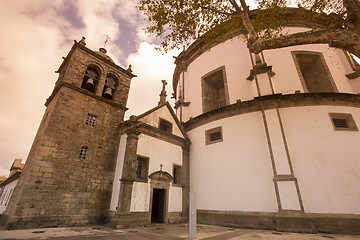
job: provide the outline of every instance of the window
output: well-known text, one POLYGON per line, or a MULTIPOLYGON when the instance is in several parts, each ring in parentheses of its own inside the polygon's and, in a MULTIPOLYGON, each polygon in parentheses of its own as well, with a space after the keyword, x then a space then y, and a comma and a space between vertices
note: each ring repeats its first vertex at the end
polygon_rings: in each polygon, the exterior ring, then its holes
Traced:
POLYGON ((85 124, 89 126, 94 127, 96 123, 97 117, 97 116, 90 114, 88 114, 86 119, 85 124))
POLYGON ((137 159, 135 171, 135 177, 137 181, 143 181, 147 182, 148 174, 149 158, 141 156, 137 156, 137 159))
POLYGON ((352 54, 346 51, 344 51, 344 53, 353 71, 359 70, 360 69, 360 65, 353 56, 352 54))
POLYGON ((89 67, 86 71, 85 74, 81 87, 82 88, 88 91, 93 93, 95 92, 95 88, 98 82, 98 79, 99 75, 97 71, 93 68, 89 67))
POLYGON ((329 113, 330 117, 332 121, 333 126, 335 130, 341 130, 354 131, 358 131, 358 129, 354 120, 351 114, 345 113, 329 113))
POLYGON ((336 92, 337 90, 335 84, 322 54, 320 53, 302 51, 304 52, 292 52, 298 72, 304 88, 308 92, 336 92))
POLYGON ((86 158, 88 151, 88 147, 86 146, 82 146, 80 151, 79 158, 80 159, 86 159, 86 158))
POLYGON ((116 86, 117 82, 117 78, 113 76, 109 75, 106 79, 105 84, 103 91, 102 96, 103 97, 110 100, 114 97, 113 96, 116 86))
POLYGON ((159 129, 160 129, 167 132, 172 133, 172 123, 171 123, 168 121, 160 118, 159 121, 159 129))
POLYGON ((173 185, 181 185, 182 174, 181 167, 180 165, 175 165, 174 163, 173 168, 173 185))
POLYGON ((229 104, 225 73, 225 67, 221 67, 205 75, 202 79, 202 92, 203 108, 203 112, 207 112, 218 108, 223 107, 229 104))
POLYGON ((206 145, 223 141, 222 132, 222 128, 220 127, 215 127, 217 128, 210 129, 206 131, 205 132, 205 141, 206 145))

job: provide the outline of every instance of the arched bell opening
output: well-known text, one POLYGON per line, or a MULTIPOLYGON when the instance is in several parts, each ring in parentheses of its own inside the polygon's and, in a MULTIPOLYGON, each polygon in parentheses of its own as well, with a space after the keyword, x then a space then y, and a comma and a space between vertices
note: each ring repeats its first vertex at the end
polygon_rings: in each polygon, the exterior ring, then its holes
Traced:
POLYGON ((88 67, 86 70, 81 87, 82 88, 90 92, 95 93, 96 86, 99 80, 99 71, 98 71, 93 67, 88 67))
POLYGON ((172 176, 168 173, 160 170, 149 175, 150 181, 151 190, 150 201, 150 217, 151 217, 150 221, 153 223, 168 223, 168 212, 169 192, 170 182, 174 181, 173 180, 172 176))
POLYGON ((112 100, 114 95, 114 94, 118 81, 116 77, 112 75, 108 75, 106 79, 102 94, 102 98, 103 97, 107 99, 112 100))

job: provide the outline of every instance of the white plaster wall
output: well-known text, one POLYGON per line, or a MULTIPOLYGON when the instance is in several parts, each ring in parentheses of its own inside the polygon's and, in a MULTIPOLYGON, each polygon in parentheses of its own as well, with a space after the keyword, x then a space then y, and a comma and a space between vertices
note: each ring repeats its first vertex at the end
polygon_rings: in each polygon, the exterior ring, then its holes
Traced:
POLYGON ((136 182, 133 183, 133 184, 131 200, 130 209, 131 212, 145 211, 149 211, 150 197, 150 188, 148 183, 136 182))
POLYGON ((142 133, 139 138, 137 153, 144 156, 149 157, 149 175, 152 173, 160 170, 160 164, 164 165, 163 166, 163 171, 165 171, 172 175, 173 164, 182 165, 182 149, 181 147, 161 140, 148 136, 142 133))
POLYGON ((351 113, 359 129, 360 126, 360 109, 350 107, 330 106, 310 106, 308 107, 299 107, 280 109, 281 114, 295 175, 297 178, 304 205, 305 211, 311 213, 333 213, 356 214, 360 214, 360 206, 359 202, 360 196, 360 149, 359 145, 360 139, 360 131, 338 131, 334 130, 329 114, 333 112, 338 113, 351 113))
POLYGON ((172 123, 173 129, 173 134, 178 136, 180 137, 184 137, 181 132, 176 122, 166 106, 164 106, 147 115, 140 119, 138 120, 140 121, 148 124, 157 128, 159 127, 159 119, 160 117, 172 123))
POLYGON ((272 77, 275 93, 291 94, 298 90, 304 93, 304 90, 300 80, 298 72, 296 69, 294 60, 291 53, 293 51, 310 51, 319 52, 323 54, 326 63, 339 92, 353 93, 354 91, 350 81, 344 75, 350 73, 348 69, 343 66, 349 65, 341 50, 330 48, 325 44, 311 44, 309 45, 296 46, 270 50, 265 50, 264 54, 267 64, 272 66, 276 75, 272 77))
POLYGON ((279 181, 278 184, 279 194, 280 196, 281 206, 283 210, 301 210, 297 191, 296 190, 295 182, 293 181, 279 181))
MULTIPOLYGON (((221 66, 225 66, 227 80, 230 100, 230 104, 235 103, 237 99, 244 101, 251 100, 255 96, 252 81, 246 80, 252 68, 250 56, 246 43, 242 37, 237 37, 216 46, 205 52, 190 63, 185 74, 185 101, 190 102, 189 107, 183 107, 183 120, 186 121, 203 113, 202 106, 201 77, 213 70, 221 66)), ((352 93, 356 93, 360 92, 360 78, 357 80, 348 80, 345 75, 353 72, 342 51, 337 49, 331 48, 325 44, 311 44, 271 50, 265 50, 263 53, 267 64, 272 66, 276 75, 272 77, 273 86, 276 93, 291 94, 298 90, 304 92, 291 52, 292 51, 313 51, 322 53, 337 87, 339 92, 352 93)), ((286 28, 285 32, 293 33, 309 30, 306 28, 286 28)))
POLYGON ((122 172, 124 159, 127 136, 126 134, 123 134, 120 139, 119 149, 117 159, 114 177, 113 185, 112 194, 110 206, 110 210, 112 211, 116 211, 116 208, 118 204, 118 201, 120 189, 120 180, 122 176, 122 172))
MULTIPOLYGON (((169 173, 171 176, 173 173, 173 164, 182 165, 182 147, 151 137, 144 134, 141 134, 139 138, 138 145, 137 154, 148 157, 149 159, 149 175, 152 173, 160 170, 160 164, 163 164, 162 170, 169 173)), ((131 202, 131 211, 149 211, 150 197, 150 181, 147 183, 134 183, 133 188, 133 192, 131 202)), ((174 187, 170 184, 169 192, 169 196, 168 211, 171 212, 181 211, 182 207, 182 190, 178 187, 174 187)))
POLYGON ((216 210, 239 211, 254 211, 277 212, 277 206, 275 192, 273 182, 273 174, 269 152, 261 112, 256 112, 228 118, 216 121, 199 127, 188 132, 188 134, 192 142, 190 149, 190 167, 191 191, 197 193, 197 209, 216 210), (222 126, 223 137, 223 141, 205 146, 205 131, 219 126, 222 126))
POLYGON ((180 187, 171 187, 169 190, 169 200, 168 211, 171 212, 181 212, 182 210, 182 188, 180 187))
POLYGON ((276 170, 277 174, 291 174, 289 166, 288 159, 286 152, 285 145, 278 116, 276 109, 265 110, 265 114, 268 128, 269 136, 271 143, 272 151, 276 170))
POLYGON ((246 80, 250 73, 251 65, 250 55, 245 43, 243 37, 238 37, 227 41, 214 47, 208 51, 205 52, 193 61, 188 67, 185 76, 185 101, 190 102, 190 106, 183 109, 183 120, 185 121, 202 113, 201 77, 213 70, 217 68, 225 65, 226 74, 228 85, 230 103, 235 103, 237 99, 241 99, 243 101, 254 98, 252 92, 247 90, 251 89, 251 81, 246 80))
POLYGON ((6 209, 9 202, 14 189, 16 186, 18 182, 18 180, 16 180, 10 183, 5 186, 0 197, 0 214, 2 214, 6 209))

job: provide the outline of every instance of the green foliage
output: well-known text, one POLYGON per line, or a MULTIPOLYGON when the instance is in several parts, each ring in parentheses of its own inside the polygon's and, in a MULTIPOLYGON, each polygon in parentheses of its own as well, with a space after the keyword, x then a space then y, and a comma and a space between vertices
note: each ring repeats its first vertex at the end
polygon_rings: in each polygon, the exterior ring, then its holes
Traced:
POLYGON ((273 32, 279 33, 282 25, 289 21, 290 16, 293 22, 317 22, 330 28, 342 28, 345 26, 346 10, 343 4, 343 0, 255 0, 261 10, 262 8, 261 14, 258 14, 254 23, 255 27, 258 31, 265 30, 264 34, 265 38, 273 37, 273 32), (305 11, 299 11, 295 14, 288 9, 288 7, 296 7, 305 11), (332 17, 324 18, 325 14, 332 17))
MULTIPOLYGON (((201 36, 205 43, 209 45, 223 41, 232 34, 236 34, 236 30, 243 29, 242 16, 242 9, 239 4, 242 0, 138 0, 138 8, 143 11, 148 18, 149 25, 146 30, 150 33, 154 33, 163 40, 161 44, 160 48, 166 51, 188 45, 201 36)), ((346 28, 346 10, 343 4, 343 0, 255 0, 259 7, 255 15, 251 11, 250 15, 251 23, 257 33, 259 38, 266 39, 282 36, 282 27, 287 24, 292 23, 304 23, 308 21, 318 23, 329 28, 346 28), (292 9, 287 7, 297 7, 304 11, 291 11, 292 9)))
POLYGON ((148 18, 149 25, 146 30, 150 33, 154 33, 157 37, 161 37, 163 40, 161 46, 165 51, 180 47, 189 44, 203 34, 211 29, 215 28, 221 23, 230 20, 234 12, 227 0, 139 0, 138 5, 139 9, 143 11, 148 18))

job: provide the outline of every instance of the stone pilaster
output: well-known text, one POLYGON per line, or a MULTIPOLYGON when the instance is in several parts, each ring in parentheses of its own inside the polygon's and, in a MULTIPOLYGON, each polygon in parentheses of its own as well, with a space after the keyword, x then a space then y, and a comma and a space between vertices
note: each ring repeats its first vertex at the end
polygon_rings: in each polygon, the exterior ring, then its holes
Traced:
POLYGON ((190 168, 189 153, 190 147, 189 143, 185 143, 183 147, 182 148, 182 195, 182 221, 188 222, 189 206, 189 201, 190 181, 190 168))
POLYGON ((136 162, 137 158, 137 148, 140 132, 134 129, 127 130, 127 138, 122 175, 121 184, 118 203, 118 207, 117 211, 120 213, 130 213, 130 208, 132 189, 133 184, 135 175, 136 162))

